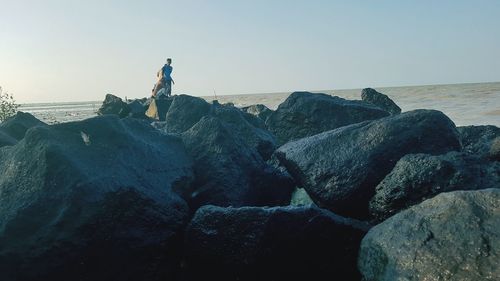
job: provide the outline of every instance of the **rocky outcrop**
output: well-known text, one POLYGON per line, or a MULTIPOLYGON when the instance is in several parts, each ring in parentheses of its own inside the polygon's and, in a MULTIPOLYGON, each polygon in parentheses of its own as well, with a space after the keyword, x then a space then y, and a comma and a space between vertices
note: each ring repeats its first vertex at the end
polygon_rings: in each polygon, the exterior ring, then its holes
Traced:
POLYGON ((361 97, 363 101, 370 103, 383 109, 387 111, 393 115, 402 113, 401 112, 401 108, 392 100, 386 95, 379 92, 374 89, 370 88, 366 88, 362 90, 361 97))
POLYGON ((33 127, 40 126, 46 126, 47 124, 39 120, 29 113, 17 112, 15 115, 1 123, 0 126, 0 131, 18 141, 24 138, 25 134, 27 130, 33 127))
POLYGON ((270 115, 266 121, 267 127, 277 138, 279 144, 283 144, 289 141, 306 137, 347 125, 364 121, 378 119, 389 115, 388 112, 366 102, 346 100, 338 97, 325 94, 321 94, 305 92, 294 92, 270 115))
POLYGON ((242 125, 243 120, 229 119, 226 112, 204 117, 190 129, 181 135, 188 151, 194 160, 195 181, 188 197, 193 210, 202 205, 211 204, 222 206, 246 206, 250 205, 259 206, 288 205, 294 185, 293 180, 266 163, 256 147, 251 142, 252 132, 245 132, 244 125, 249 130, 254 130, 248 124, 242 125))
POLYGON ((500 137, 500 128, 490 125, 486 125, 482 126, 469 126, 457 127, 459 134, 460 139, 463 147, 463 151, 469 153, 483 156, 487 156, 490 151, 492 143, 495 138, 500 137))
POLYGON ((392 169, 400 158, 407 154, 417 153, 440 154, 460 149, 460 145, 455 127, 452 121, 441 112, 433 110, 416 110, 373 121, 369 121, 340 128, 289 143, 281 147, 276 151, 276 155, 280 161, 297 181, 299 186, 304 187, 313 200, 319 205, 345 216, 360 218, 368 218, 368 202, 375 193, 375 188, 392 169))
POLYGON ((133 119, 119 119, 115 116, 103 116, 81 121, 48 126, 40 126, 30 129, 23 140, 13 146, 0 149, 0 280, 166 280, 178 267, 180 235, 188 220, 188 206, 173 190, 185 190, 193 179, 192 163, 184 148, 181 139, 171 136, 165 136, 142 121, 133 119))
POLYGON ((392 217, 371 229, 362 241, 359 257, 359 268, 365 280, 496 280, 500 279, 500 268, 498 264, 500 257, 500 189, 491 189, 475 191, 458 191, 440 194, 392 217))
POLYGON ((434 156, 425 154, 415 154, 407 155, 400 159, 394 168, 376 188, 376 193, 370 202, 370 213, 380 221, 400 211, 418 203, 439 193, 458 190, 472 190, 496 187, 500 187, 500 163, 492 163, 477 156, 458 152, 451 152, 447 154, 434 156))
POLYGON ((212 206, 204 206, 197 211, 186 231, 184 268, 189 280, 207 279, 212 280, 319 280, 327 276, 333 276, 342 280, 359 280, 359 274, 356 269, 356 261, 359 243, 369 226, 361 222, 341 217, 327 211, 312 207, 286 207, 264 208, 254 207, 232 208, 223 208, 212 206))
POLYGON ((106 115, 108 114, 117 115, 121 118, 127 117, 131 111, 131 110, 127 103, 125 102, 120 98, 111 94, 107 94, 104 101, 102 105, 97 112, 98 115, 106 115))
POLYGON ((241 109, 245 112, 253 115, 257 117, 265 122, 270 115, 271 115, 273 111, 264 105, 262 104, 257 104, 245 107, 244 107, 241 109))

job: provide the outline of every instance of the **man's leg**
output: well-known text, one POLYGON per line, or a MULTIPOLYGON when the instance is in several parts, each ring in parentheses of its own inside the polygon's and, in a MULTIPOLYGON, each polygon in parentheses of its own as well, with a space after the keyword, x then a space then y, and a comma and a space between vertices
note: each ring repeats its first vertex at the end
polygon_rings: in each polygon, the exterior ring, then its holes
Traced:
POLYGON ((172 81, 170 80, 166 80, 165 83, 165 88, 166 94, 167 96, 171 96, 172 90, 172 81))

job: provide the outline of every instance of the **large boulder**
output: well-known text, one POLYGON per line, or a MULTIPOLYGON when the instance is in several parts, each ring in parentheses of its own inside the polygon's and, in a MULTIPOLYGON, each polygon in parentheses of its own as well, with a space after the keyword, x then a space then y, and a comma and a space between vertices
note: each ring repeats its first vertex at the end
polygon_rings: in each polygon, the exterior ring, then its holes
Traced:
POLYGON ((387 111, 366 102, 346 100, 339 97, 323 94, 304 92, 294 92, 267 118, 266 123, 267 127, 277 138, 279 144, 283 144, 289 141, 311 136, 326 131, 351 124, 369 120, 377 119, 390 115, 387 111))
POLYGON ((181 133, 188 130, 195 124, 204 116, 208 115, 211 109, 211 105, 201 98, 187 95, 178 95, 174 96, 166 114, 166 119, 165 119, 167 126, 164 128, 170 133, 181 133))
POLYGON ((13 116, 9 118, 0 124, 0 131, 11 137, 16 140, 21 140, 24 136, 27 130, 33 127, 38 126, 46 126, 47 124, 39 120, 35 117, 29 113, 25 113, 19 111, 13 116))
POLYGON ((271 115, 273 111, 264 105, 262 104, 257 104, 253 105, 245 107, 242 108, 243 111, 256 116, 265 122, 270 115, 271 115))
POLYGON ((130 109, 130 111, 128 115, 130 117, 142 119, 146 119, 147 117, 145 114, 148 109, 150 104, 151 104, 152 99, 143 98, 141 99, 137 99, 129 100, 128 99, 127 104, 130 109))
POLYGON ((379 92, 374 89, 370 88, 366 88, 362 90, 361 97, 363 101, 370 103, 379 107, 385 110, 394 115, 396 114, 400 114, 401 112, 401 108, 392 100, 386 95, 379 92))
POLYGON ((24 139, 13 146, 0 149, 0 280, 166 280, 177 268, 181 233, 188 221, 188 208, 186 202, 172 190, 183 190, 189 185, 193 177, 191 161, 179 137, 165 136, 141 120, 119 118, 115 116, 102 116, 82 121, 48 126, 39 126, 28 130, 24 139))
POLYGON ((441 194, 394 216, 371 229, 362 241, 359 257, 359 269, 366 281, 387 280, 500 280, 500 189, 492 189, 473 191, 458 191, 441 194))
POLYGON ((259 207, 225 208, 205 205, 196 212, 186 231, 184 269, 188 280, 320 280, 327 276, 340 280, 359 280, 360 276, 356 268, 356 262, 360 241, 370 226, 358 221, 341 217, 330 212, 313 207, 286 207, 264 208, 259 207))
POLYGON ((368 202, 375 192, 375 187, 392 169, 398 160, 405 155, 415 153, 442 154, 452 150, 459 150, 460 146, 455 127, 452 121, 441 112, 433 110, 417 110, 372 121, 368 121, 340 128, 286 144, 278 149, 275 153, 279 160, 296 180, 299 186, 304 187, 313 200, 320 206, 330 209, 342 215, 359 218, 368 218, 368 202))
POLYGON ((500 137, 500 128, 492 125, 483 125, 481 126, 467 126, 457 127, 462 145, 465 152, 478 155, 485 156, 489 153, 492 143, 495 138, 500 137))
POLYGON ((222 206, 244 206, 253 205, 257 206, 274 205, 285 205, 289 203, 294 184, 291 178, 284 175, 278 170, 266 163, 256 147, 250 145, 252 133, 238 129, 239 123, 232 123, 228 118, 212 116, 206 116, 181 135, 188 150, 194 161, 195 181, 188 195, 189 201, 193 209, 203 205, 212 204, 222 206))
POLYGON ((106 115, 108 114, 117 115, 121 118, 127 117, 129 114, 131 110, 127 103, 125 102, 120 98, 111 94, 107 94, 104 101, 103 102, 102 106, 98 109, 97 114, 100 115, 106 115))
POLYGON ((418 203, 439 193, 457 190, 471 190, 488 188, 493 187, 500 187, 500 163, 496 162, 490 162, 477 156, 459 152, 452 152, 442 155, 414 154, 407 155, 400 159, 392 171, 382 181, 376 188, 375 196, 370 200, 370 213, 380 221, 400 211, 418 203))

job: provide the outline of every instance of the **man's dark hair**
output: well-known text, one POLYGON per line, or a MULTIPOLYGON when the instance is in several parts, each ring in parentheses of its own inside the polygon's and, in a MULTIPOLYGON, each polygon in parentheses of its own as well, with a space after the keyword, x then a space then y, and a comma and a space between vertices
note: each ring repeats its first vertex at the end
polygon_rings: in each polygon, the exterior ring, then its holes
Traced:
POLYGON ((171 58, 167 58, 167 62, 172 62, 172 59, 171 58))

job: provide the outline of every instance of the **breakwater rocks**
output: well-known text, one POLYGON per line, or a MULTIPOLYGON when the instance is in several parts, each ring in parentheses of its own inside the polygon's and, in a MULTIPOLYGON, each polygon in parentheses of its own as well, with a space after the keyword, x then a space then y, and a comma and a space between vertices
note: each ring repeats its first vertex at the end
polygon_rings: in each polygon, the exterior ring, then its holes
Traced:
POLYGON ((337 280, 494 280, 500 279, 497 263, 500 250, 500 195, 499 128, 492 126, 455 127, 453 121, 437 110, 419 110, 404 112, 388 97, 371 89, 364 89, 361 100, 351 101, 323 94, 295 92, 275 110, 259 105, 241 108, 186 95, 177 95, 162 100, 142 99, 124 101, 116 96, 107 95, 97 118, 48 126, 28 114, 20 113, 0 125, 0 280, 280 280, 320 279, 325 276, 337 280))

